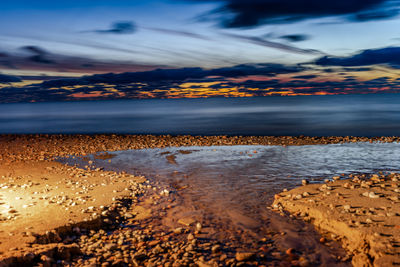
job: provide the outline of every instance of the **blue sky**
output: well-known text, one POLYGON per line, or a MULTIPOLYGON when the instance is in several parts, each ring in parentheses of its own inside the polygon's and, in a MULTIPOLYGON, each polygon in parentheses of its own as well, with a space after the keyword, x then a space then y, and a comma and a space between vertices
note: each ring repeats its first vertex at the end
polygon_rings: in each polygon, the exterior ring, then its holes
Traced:
MULTIPOLYGON (((196 67, 206 69, 215 69, 246 64, 280 64, 284 65, 311 64, 322 57, 337 58, 349 58, 368 50, 387 52, 386 48, 400 46, 400 20, 398 16, 399 1, 371 0, 342 0, 322 5, 316 0, 297 1, 293 0, 175 0, 55 1, 7 1, 0 3, 0 73, 19 77, 44 75, 57 77, 62 76, 73 77, 92 74, 149 71, 159 68, 170 69, 196 67)), ((388 76, 381 74, 386 72, 392 80, 396 78, 398 66, 385 61, 374 64, 368 72, 354 72, 347 70, 348 75, 363 80, 374 79, 388 76)), ((326 81, 325 68, 342 68, 342 65, 327 65, 312 66, 306 70, 302 69, 304 75, 317 74, 322 80, 326 81)), ((335 71, 333 77, 346 76, 341 69, 335 71)), ((291 78, 285 74, 278 74, 280 80, 286 81, 291 78)), ((358 63, 351 65, 346 63, 348 67, 366 66, 358 63)))

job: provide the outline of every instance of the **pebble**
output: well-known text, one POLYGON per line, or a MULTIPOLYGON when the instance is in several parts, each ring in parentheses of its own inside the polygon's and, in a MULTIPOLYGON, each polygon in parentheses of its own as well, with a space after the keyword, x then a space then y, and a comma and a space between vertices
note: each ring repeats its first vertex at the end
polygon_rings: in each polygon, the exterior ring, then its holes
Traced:
POLYGON ((237 252, 235 256, 236 260, 240 262, 242 261, 246 261, 250 259, 255 256, 255 253, 249 252, 237 252))
POLYGON ((375 194, 375 192, 371 192, 373 191, 369 192, 368 196, 370 197, 368 198, 372 198, 375 199, 380 197, 380 196, 375 194))
POLYGON ((299 200, 303 198, 302 195, 298 194, 300 195, 296 195, 294 199, 299 200))
POLYGON ((202 230, 202 226, 201 223, 197 223, 196 226, 196 230, 200 232, 202 230))
POLYGON ((343 206, 344 210, 350 210, 351 208, 351 206, 349 205, 345 205, 343 206))

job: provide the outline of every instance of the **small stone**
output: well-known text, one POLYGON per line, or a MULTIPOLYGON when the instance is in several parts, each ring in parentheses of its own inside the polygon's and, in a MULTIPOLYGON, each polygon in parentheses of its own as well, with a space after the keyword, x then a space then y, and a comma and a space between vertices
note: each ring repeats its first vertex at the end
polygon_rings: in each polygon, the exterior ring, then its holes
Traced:
POLYGON ((235 256, 236 260, 239 261, 245 261, 251 259, 255 254, 251 252, 237 252, 235 256))
POLYGON ((189 233, 187 237, 188 240, 190 241, 195 239, 194 235, 191 233, 189 233))
POLYGON ((182 218, 178 220, 178 223, 183 225, 188 226, 192 225, 195 221, 193 218, 187 217, 186 218, 182 218))
POLYGON ((183 231, 184 230, 180 227, 175 229, 172 231, 176 234, 181 234, 183 231))
POLYGON ((201 223, 198 222, 196 225, 196 230, 200 232, 202 230, 202 226, 201 223))
POLYGON ((308 184, 309 182, 305 179, 302 180, 302 185, 304 185, 304 186, 308 184))
POLYGON ((292 256, 294 254, 295 250, 294 248, 290 248, 288 249, 287 249, 285 253, 287 254, 285 255, 292 256))
POLYGON ((375 193, 371 191, 372 192, 369 192, 368 196, 370 197, 368 198, 372 198, 375 199, 380 197, 380 196, 375 194, 375 193))
POLYGON ((214 245, 211 249, 212 253, 217 253, 221 250, 221 246, 217 244, 218 245, 214 245))

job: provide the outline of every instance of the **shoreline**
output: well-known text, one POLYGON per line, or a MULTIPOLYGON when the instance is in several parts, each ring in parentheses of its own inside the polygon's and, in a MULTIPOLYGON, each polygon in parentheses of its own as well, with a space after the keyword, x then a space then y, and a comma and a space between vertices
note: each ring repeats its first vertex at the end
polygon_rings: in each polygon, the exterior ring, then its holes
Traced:
MULTIPOLYGON (((219 263, 232 266, 246 262, 250 264, 269 257, 275 252, 267 243, 260 247, 261 251, 243 250, 234 251, 213 240, 208 239, 206 231, 199 222, 182 220, 176 228, 169 232, 152 226, 174 204, 175 196, 165 188, 160 188, 149 182, 146 178, 127 174, 101 170, 79 169, 53 161, 57 157, 64 157, 68 155, 81 156, 107 151, 175 146, 248 145, 296 145, 333 144, 349 142, 400 142, 400 137, 379 137, 375 138, 355 137, 252 137, 205 136, 99 135, 0 135, 0 186, 0 208, 3 208, 0 218, 0 222, 5 230, 0 231, 0 266, 7 266, 20 263, 46 265, 54 262, 64 267, 70 261, 83 266, 93 263, 80 257, 89 253, 107 253, 92 251, 93 245, 102 240, 122 257, 110 256, 113 263, 124 264, 128 259, 139 264, 167 251, 184 250, 173 261, 196 264, 200 266, 212 266, 219 263), (99 236, 89 233, 95 229, 117 230, 121 223, 132 226, 119 229, 120 233, 108 243, 107 230, 99 236), (135 241, 135 254, 125 247, 135 241), (131 228, 143 228, 133 232, 131 228), (120 247, 126 250, 119 250, 114 247, 120 247)), ((270 258, 271 262, 282 260, 302 266, 309 264, 309 260, 287 250, 283 255, 270 258)), ((109 262, 109 260, 94 257, 97 262, 109 262)))
POLYGON ((3 149, 0 152, 0 162, 8 163, 22 161, 52 161, 55 157, 76 156, 82 156, 99 152, 149 148, 162 148, 170 146, 178 147, 181 146, 207 146, 230 145, 281 145, 286 146, 336 144, 354 142, 383 142, 387 143, 394 142, 400 142, 400 137, 391 136, 373 137, 331 136, 323 137, 301 136, 229 136, 225 135, 217 136, 198 136, 182 135, 178 136, 164 135, 130 135, 108 134, 80 135, 82 134, 30 134, 26 135, 10 134, 0 134, 0 143, 3 149))

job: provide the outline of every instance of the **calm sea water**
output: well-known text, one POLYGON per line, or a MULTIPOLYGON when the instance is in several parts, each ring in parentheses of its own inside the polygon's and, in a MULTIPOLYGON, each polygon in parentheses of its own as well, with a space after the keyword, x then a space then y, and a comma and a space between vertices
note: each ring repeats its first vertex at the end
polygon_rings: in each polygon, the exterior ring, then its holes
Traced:
POLYGON ((0 133, 120 133, 143 134, 190 134, 215 135, 219 134, 238 135, 346 135, 363 136, 400 135, 400 95, 392 94, 376 95, 305 96, 283 97, 229 98, 195 99, 170 99, 94 101, 51 103, 34 103, 0 104, 0 133))

